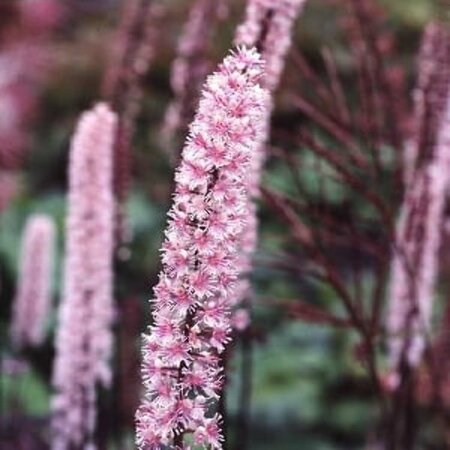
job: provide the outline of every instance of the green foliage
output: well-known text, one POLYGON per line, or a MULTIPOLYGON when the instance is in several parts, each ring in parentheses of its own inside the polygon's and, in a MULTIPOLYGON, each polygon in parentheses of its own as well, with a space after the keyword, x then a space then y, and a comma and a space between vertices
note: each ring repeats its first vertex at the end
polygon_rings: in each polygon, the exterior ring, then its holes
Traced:
POLYGON ((0 407, 2 411, 14 411, 33 416, 47 416, 49 411, 49 402, 50 394, 48 384, 35 373, 31 370, 28 370, 23 373, 11 375, 3 374, 0 378, 0 386, 1 398, 0 407))

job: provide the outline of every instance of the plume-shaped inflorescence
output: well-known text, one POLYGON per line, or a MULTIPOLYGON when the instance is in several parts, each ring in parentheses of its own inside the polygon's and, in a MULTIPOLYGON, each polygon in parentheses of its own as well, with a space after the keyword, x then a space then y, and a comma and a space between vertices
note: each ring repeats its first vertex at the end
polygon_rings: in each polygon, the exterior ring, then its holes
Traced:
POLYGON ((51 309, 51 290, 55 237, 55 228, 52 218, 42 214, 34 214, 28 220, 23 235, 21 249, 19 279, 17 290, 13 306, 13 316, 11 332, 14 345, 18 348, 26 346, 37 346, 41 344, 45 336, 46 324, 51 309))
POLYGON ((425 31, 418 62, 418 81, 414 96, 415 110, 415 124, 413 140, 408 143, 405 154, 405 175, 406 191, 397 231, 396 253, 393 260, 389 298, 388 322, 390 366, 395 370, 402 359, 414 366, 420 359, 424 345, 424 337, 430 317, 435 280, 443 210, 444 180, 438 164, 445 164, 446 153, 445 142, 445 128, 448 124, 447 114, 450 79, 450 34, 438 24, 431 23, 425 31))
MULTIPOLYGON (((285 63, 285 59, 290 46, 293 26, 296 18, 301 12, 306 0, 282 0, 275 2, 268 0, 248 0, 245 21, 238 27, 235 38, 235 44, 250 47, 254 46, 260 51, 265 63, 265 74, 261 82, 272 94, 277 89, 285 63)), ((258 225, 256 204, 251 200, 259 196, 259 188, 266 152, 265 145, 269 139, 270 129, 270 114, 267 114, 264 130, 248 173, 247 181, 250 194, 247 207, 248 215, 245 228, 242 237, 240 257, 238 262, 240 274, 245 274, 251 271, 252 257, 257 245, 257 233, 258 225)), ((247 278, 243 276, 236 291, 235 303, 237 307, 244 299, 249 296, 250 284, 247 278)), ((242 328, 248 321, 242 319, 244 310, 237 312, 234 322, 237 329, 242 328)))
POLYGON ((247 172, 261 137, 268 105, 267 92, 258 85, 263 72, 263 63, 256 51, 242 49, 226 58, 216 73, 208 77, 188 139, 182 154, 182 162, 176 173, 176 190, 162 251, 163 269, 155 290, 153 324, 144 339, 142 372, 145 388, 145 398, 137 413, 137 444, 140 449, 159 449, 165 446, 183 448, 183 434, 192 432, 195 443, 205 448, 221 449, 220 415, 214 411, 222 386, 220 355, 230 338, 231 304, 238 274, 236 266, 243 228, 248 214, 246 184, 247 172))
MULTIPOLYGON (((292 29, 296 18, 302 10, 306 0, 282 0, 275 2, 268 0, 248 0, 245 21, 236 29, 235 44, 239 46, 256 47, 261 54, 265 64, 265 73, 261 82, 272 94, 278 86, 285 63, 285 58, 291 44, 292 29)), ((250 183, 249 187, 253 197, 258 196, 261 172, 265 157, 265 145, 269 137, 269 123, 270 115, 268 115, 264 135, 257 153, 257 157, 253 159, 252 174, 248 178, 250 183)), ((249 238, 249 242, 255 242, 256 238, 249 238)), ((256 223, 256 216, 254 222, 256 223)))
POLYGON ((446 195, 450 182, 450 102, 442 122, 434 156, 431 162, 417 173, 416 178, 406 193, 397 231, 397 251, 393 261, 388 318, 388 329, 390 336, 390 353, 391 367, 395 369, 403 358, 411 366, 417 365, 423 352, 431 316, 436 279, 438 271, 438 256, 441 240, 446 195))
POLYGON ((91 437, 95 423, 96 383, 108 385, 111 377, 109 362, 112 341, 111 326, 113 318, 112 289, 112 263, 114 210, 112 186, 112 149, 116 123, 116 117, 105 104, 100 104, 82 115, 71 145, 69 167, 69 202, 66 229, 66 248, 63 298, 59 313, 59 325, 56 338, 56 357, 53 378, 55 392, 53 400, 53 449, 91 448, 91 437))

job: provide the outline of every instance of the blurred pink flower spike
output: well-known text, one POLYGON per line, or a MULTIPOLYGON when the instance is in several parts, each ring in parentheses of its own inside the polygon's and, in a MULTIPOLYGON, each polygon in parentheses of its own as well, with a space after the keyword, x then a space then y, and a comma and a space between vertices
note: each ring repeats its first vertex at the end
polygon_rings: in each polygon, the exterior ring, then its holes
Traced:
POLYGON ((182 161, 176 173, 176 188, 162 251, 163 269, 155 290, 153 324, 144 338, 142 374, 145 390, 145 396, 137 413, 137 432, 136 443, 139 449, 184 448, 183 437, 185 433, 193 433, 194 442, 202 448, 222 449, 221 416, 210 412, 220 396, 223 380, 220 356, 230 339, 231 323, 231 309, 239 274, 237 270, 241 238, 247 216, 248 197, 247 184, 248 171, 263 133, 269 106, 268 93, 259 84, 263 71, 263 62, 255 49, 241 49, 227 56, 217 72, 208 77, 182 156, 182 161))
POLYGON ((95 425, 96 407, 96 385, 110 386, 111 370, 109 364, 112 348, 112 336, 111 327, 113 319, 112 285, 113 277, 112 263, 113 253, 114 201, 112 187, 112 152, 117 120, 115 115, 106 104, 101 103, 82 115, 71 144, 69 164, 69 190, 65 258, 64 289, 59 312, 59 325, 55 341, 56 355, 53 378, 54 394, 52 406, 53 449, 94 448, 91 440, 95 425))
POLYGON ((13 306, 13 316, 11 332, 13 343, 17 348, 39 346, 45 338, 46 327, 51 308, 51 290, 55 240, 55 228, 52 218, 42 214, 36 214, 29 217, 23 234, 20 259, 19 280, 13 306))
POLYGON ((270 0, 248 0, 245 21, 238 27, 235 39, 235 45, 256 46, 260 51, 262 56, 266 63, 264 84, 269 90, 273 91, 278 86, 282 72, 284 68, 286 55, 291 45, 293 26, 297 17, 301 13, 307 0, 280 0, 276 1, 270 0))
POLYGON ((389 367, 395 372, 404 359, 409 366, 416 366, 420 363, 425 346, 426 337, 429 331, 438 271, 438 255, 441 244, 446 199, 450 183, 450 98, 448 98, 446 108, 439 126, 438 135, 431 160, 417 171, 406 192, 397 229, 397 248, 393 258, 387 321, 387 327, 389 334, 389 367))
MULTIPOLYGON (((265 63, 265 74, 261 82, 272 94, 278 86, 285 63, 286 56, 291 44, 293 27, 296 19, 303 9, 306 0, 281 0, 277 2, 270 0, 248 0, 245 21, 236 29, 235 44, 250 47, 256 46, 260 51, 265 63)), ((242 274, 234 301, 236 308, 251 296, 251 285, 246 275, 251 272, 253 255, 257 246, 258 236, 258 229, 257 208, 253 200, 259 196, 259 188, 266 155, 266 144, 269 140, 270 128, 270 112, 263 126, 264 130, 249 168, 248 183, 249 196, 246 208, 247 213, 246 224, 241 240, 241 250, 238 262, 238 272, 242 274)), ((233 319, 234 324, 239 326, 237 331, 243 331, 251 320, 248 314, 248 322, 245 327, 242 319, 242 312, 236 312, 237 317, 233 319)), ((274 107, 271 99, 270 111, 274 107)))

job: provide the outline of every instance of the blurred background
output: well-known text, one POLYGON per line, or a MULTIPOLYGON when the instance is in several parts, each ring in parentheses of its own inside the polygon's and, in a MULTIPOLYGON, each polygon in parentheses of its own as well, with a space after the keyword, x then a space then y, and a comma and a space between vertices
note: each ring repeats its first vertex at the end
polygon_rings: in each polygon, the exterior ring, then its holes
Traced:
MULTIPOLYGON (((1 160, 0 209, 0 322, 2 366, 0 376, 0 448, 5 449, 48 449, 50 383, 56 315, 61 289, 67 186, 67 164, 70 139, 79 115, 104 96, 103 86, 121 24, 122 5, 119 0, 0 0, 0 148, 1 160), (21 237, 27 217, 33 213, 48 213, 57 223, 57 253, 52 288, 53 307, 47 321, 45 342, 38 348, 15 351, 10 339, 10 320, 17 279, 21 237)), ((288 236, 288 228, 263 198, 260 203, 261 232, 253 273, 252 326, 236 338, 228 351, 226 403, 229 449, 243 428, 250 433, 250 450, 344 450, 372 448, 370 436, 379 424, 380 414, 376 393, 368 378, 357 333, 344 323, 295 309, 295 304, 315 305, 335 317, 346 317, 333 289, 309 273, 309 262, 288 236), (245 419, 246 385, 251 377, 251 415, 245 419)), ((132 175, 126 207, 126 238, 116 265, 115 295, 121 324, 115 329, 118 340, 113 362, 117 379, 113 392, 103 392, 101 402, 115 412, 103 414, 99 426, 108 431, 107 449, 133 449, 133 417, 139 389, 139 335, 151 321, 149 300, 160 269, 159 251, 173 187, 174 157, 181 148, 183 137, 167 142, 162 135, 166 110, 173 97, 169 76, 180 33, 188 15, 190 0, 171 0, 162 4, 159 19, 153 23, 157 37, 149 67, 142 75, 138 110, 135 117, 132 144, 132 175)), ((321 181, 328 168, 318 168, 318 158, 294 138, 300 126, 310 127, 311 119, 294 100, 311 87, 303 69, 302 57, 322 81, 328 77, 322 54, 331 53, 351 108, 357 104, 358 84, 354 58, 346 29, 348 6, 345 0, 310 0, 296 23, 294 40, 276 98, 271 145, 263 186, 294 197, 302 195, 329 209, 349 227, 362 215, 374 241, 380 238, 379 224, 364 201, 335 180, 331 172, 325 189, 321 181), (297 162, 293 166, 288 159, 294 155, 297 162)), ((377 23, 385 35, 391 70, 399 76, 405 111, 411 106, 411 93, 416 77, 416 58, 422 33, 427 22, 448 17, 447 4, 436 0, 381 0, 375 3, 380 13, 377 23)), ((230 0, 226 16, 219 21, 207 55, 214 67, 231 47, 235 27, 243 19, 245 0, 230 0)), ((370 260, 345 244, 329 250, 344 273, 356 265, 360 268, 360 290, 370 289, 374 270, 370 260)), ((420 449, 449 449, 441 425, 434 421, 425 401, 419 407, 418 419, 424 423, 418 444, 420 449)), ((378 189, 395 206, 401 195, 388 181, 392 172, 388 163, 378 189)), ((392 157, 392 148, 385 151, 387 161, 392 157)))

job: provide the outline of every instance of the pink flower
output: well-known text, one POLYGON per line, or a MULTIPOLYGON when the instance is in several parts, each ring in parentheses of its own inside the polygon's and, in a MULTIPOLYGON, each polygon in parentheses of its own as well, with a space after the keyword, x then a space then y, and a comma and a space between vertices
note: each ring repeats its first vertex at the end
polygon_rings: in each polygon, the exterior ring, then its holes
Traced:
POLYGON ((204 426, 201 426, 195 430, 194 434, 194 438, 195 444, 200 445, 209 446, 213 446, 213 448, 221 448, 221 443, 223 439, 219 425, 220 417, 217 415, 211 419, 207 419, 204 426))
POLYGON ((55 238, 55 227, 51 218, 42 214, 31 215, 28 220, 25 229, 22 242, 19 278, 17 290, 13 308, 13 316, 11 333, 14 344, 18 347, 28 346, 38 346, 44 340, 47 320, 49 316, 51 305, 51 287, 55 238))
POLYGON ((53 380, 55 392, 53 400, 53 448, 62 450, 77 447, 85 446, 89 443, 95 424, 95 389, 98 382, 108 386, 111 378, 109 363, 112 346, 111 328, 113 317, 112 288, 112 268, 114 203, 112 189, 112 149, 116 123, 116 117, 105 104, 97 104, 93 109, 83 114, 80 120, 71 145, 69 165, 69 186, 64 283, 64 290, 59 312, 59 325, 55 341, 56 353, 53 380))
POLYGON ((258 85, 262 72, 262 62, 256 51, 242 49, 227 57, 217 72, 208 78, 176 175, 176 190, 163 245, 163 270, 155 290, 153 324, 145 341, 143 352, 143 377, 146 394, 137 413, 137 446, 141 449, 159 449, 163 444, 172 447, 181 443, 184 433, 197 430, 195 438, 199 444, 217 449, 221 448, 220 416, 208 417, 208 409, 216 402, 223 383, 219 357, 230 337, 231 309, 238 272, 236 264, 239 256, 239 245, 245 222, 243 213, 247 203, 246 174, 262 133, 261 124, 265 123, 268 106, 268 93, 258 85), (219 159, 211 149, 216 146, 223 150, 219 159), (148 341, 153 342, 154 335, 158 342, 149 352, 148 341), (208 261, 214 261, 218 271, 210 270, 208 261), (223 199, 234 198, 229 207, 223 199), (243 109, 236 109, 235 104, 241 104, 243 109))
POLYGON ((446 198, 450 182, 450 97, 447 97, 447 105, 440 123, 436 144, 432 150, 431 159, 417 170, 406 191, 397 230, 397 241, 392 263, 392 268, 387 319, 387 328, 389 335, 389 362, 391 367, 395 372, 403 358, 410 366, 416 366, 420 361, 425 345, 425 339, 429 329, 438 271, 438 253, 440 249, 446 198))
MULTIPOLYGON (((292 29, 296 18, 301 12, 306 0, 282 0, 275 2, 271 0, 248 0, 245 20, 237 29, 235 40, 236 45, 255 46, 259 49, 266 64, 265 76, 263 77, 262 84, 273 93, 277 87, 284 67, 285 58, 291 44, 292 29)), ((253 199, 259 197, 259 187, 266 154, 265 146, 269 139, 270 127, 270 115, 269 113, 263 126, 264 130, 247 174, 247 186, 251 196, 247 198, 244 210, 245 217, 243 219, 246 223, 240 244, 241 252, 238 262, 238 272, 242 274, 248 274, 252 267, 252 258, 256 248, 258 230, 257 209, 253 199)), ((250 296, 250 283, 246 277, 242 277, 239 281, 233 303, 238 307, 244 300, 250 296)), ((237 112, 239 109, 238 104, 236 104, 237 112)), ((238 318, 234 323, 239 323, 238 318)))
POLYGON ((250 322, 250 320, 249 313, 244 309, 241 308, 236 310, 233 316, 233 326, 236 330, 241 331, 245 330, 248 326, 250 322))

